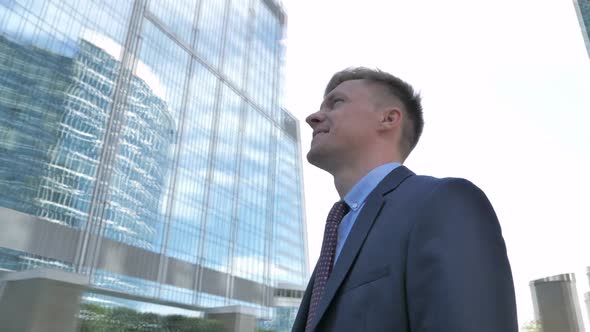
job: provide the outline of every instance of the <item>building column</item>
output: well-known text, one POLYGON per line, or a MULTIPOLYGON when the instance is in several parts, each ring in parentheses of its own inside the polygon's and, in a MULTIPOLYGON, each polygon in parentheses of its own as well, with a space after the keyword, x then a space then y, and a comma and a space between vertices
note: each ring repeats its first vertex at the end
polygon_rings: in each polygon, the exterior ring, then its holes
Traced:
POLYGON ((88 282, 88 277, 57 270, 43 269, 36 269, 4 274, 0 282, 0 324, 2 331, 43 332, 76 332, 78 323, 77 317, 80 307, 80 298, 88 282))
POLYGON ((256 332, 256 315, 254 309, 237 305, 233 306, 213 308, 206 311, 206 318, 209 319, 216 320, 222 323, 224 328, 224 332, 256 332))
POLYGON ((533 302, 535 309, 535 319, 541 322, 543 332, 583 332, 584 330, 582 318, 578 300, 575 275, 571 273, 558 275, 536 280, 530 282, 531 291, 533 296, 533 302))

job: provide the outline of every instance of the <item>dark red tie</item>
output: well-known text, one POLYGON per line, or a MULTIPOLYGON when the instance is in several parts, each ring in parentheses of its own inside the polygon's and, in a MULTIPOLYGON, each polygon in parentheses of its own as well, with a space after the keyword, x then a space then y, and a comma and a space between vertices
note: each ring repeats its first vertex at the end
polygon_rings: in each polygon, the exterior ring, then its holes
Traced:
POLYGON ((318 305, 325 291, 325 287, 333 266, 337 243, 337 233, 339 224, 344 216, 349 212, 350 208, 344 201, 337 201, 330 211, 326 222, 322 246, 320 256, 317 264, 312 292, 311 300, 308 313, 306 327, 305 331, 310 331, 312 322, 315 316, 318 305))

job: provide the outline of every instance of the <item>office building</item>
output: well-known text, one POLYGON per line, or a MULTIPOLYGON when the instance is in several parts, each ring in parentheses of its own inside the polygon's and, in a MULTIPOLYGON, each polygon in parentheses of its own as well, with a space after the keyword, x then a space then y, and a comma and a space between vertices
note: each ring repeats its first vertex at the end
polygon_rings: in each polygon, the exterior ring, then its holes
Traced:
POLYGON ((582 33, 585 43, 589 58, 590 56, 590 0, 574 0, 574 3, 576 11, 581 28, 582 33))
POLYGON ((535 280, 530 282, 535 314, 535 318, 541 325, 544 332, 583 332, 584 330, 582 318, 580 310, 575 278, 575 274, 563 274, 535 280))
POLYGON ((246 312, 268 328, 287 330, 308 276, 307 250, 298 121, 282 105, 285 11, 277 0, 194 0, 172 1, 138 0, 12 0, 0 2, 0 230, 0 278, 24 280, 18 275, 77 280, 83 285, 83 302, 117 305, 126 303, 141 311, 157 305, 203 313, 246 312))

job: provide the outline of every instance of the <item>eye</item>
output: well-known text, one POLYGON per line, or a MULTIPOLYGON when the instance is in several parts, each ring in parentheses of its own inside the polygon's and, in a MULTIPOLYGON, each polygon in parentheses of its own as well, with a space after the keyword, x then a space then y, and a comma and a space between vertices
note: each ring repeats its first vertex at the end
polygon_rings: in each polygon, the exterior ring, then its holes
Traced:
POLYGON ((335 105, 339 103, 339 102, 343 102, 344 100, 341 98, 335 98, 334 100, 333 98, 332 105, 335 105))

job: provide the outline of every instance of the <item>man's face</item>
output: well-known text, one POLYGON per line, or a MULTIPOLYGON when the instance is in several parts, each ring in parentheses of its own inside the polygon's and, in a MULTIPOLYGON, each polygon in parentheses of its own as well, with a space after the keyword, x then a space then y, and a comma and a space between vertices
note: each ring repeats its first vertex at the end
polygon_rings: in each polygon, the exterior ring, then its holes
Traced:
POLYGON ((377 139, 377 127, 379 123, 380 112, 376 112, 375 95, 373 91, 375 87, 362 80, 350 80, 342 83, 326 95, 319 111, 308 116, 306 120, 313 130, 313 136, 310 149, 307 156, 310 163, 329 172, 342 163, 354 162, 363 157, 363 153, 377 139))

